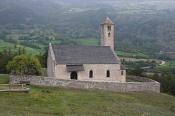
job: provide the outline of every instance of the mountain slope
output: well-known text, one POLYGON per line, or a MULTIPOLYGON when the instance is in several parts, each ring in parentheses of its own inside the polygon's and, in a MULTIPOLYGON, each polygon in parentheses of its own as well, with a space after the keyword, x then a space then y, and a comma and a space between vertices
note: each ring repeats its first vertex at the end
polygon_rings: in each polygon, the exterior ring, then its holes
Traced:
POLYGON ((175 1, 171 0, 164 1, 162 0, 147 0, 149 1, 141 0, 107 0, 95 0, 91 1, 87 0, 71 0, 67 1, 63 0, 54 0, 50 1, 46 0, 32 0, 28 1, 24 0, 0 0, 0 16, 0 20, 1 28, 4 28, 3 25, 11 25, 18 24, 32 25, 36 28, 36 25, 41 25, 46 29, 53 29, 62 39, 69 38, 75 39, 76 38, 99 38, 99 25, 102 20, 107 16, 111 17, 115 24, 117 29, 116 34, 116 45, 118 49, 127 50, 141 50, 152 54, 157 53, 161 51, 174 51, 175 49, 173 46, 175 43, 175 39, 174 35, 175 29, 175 20, 174 22, 175 14, 175 1))

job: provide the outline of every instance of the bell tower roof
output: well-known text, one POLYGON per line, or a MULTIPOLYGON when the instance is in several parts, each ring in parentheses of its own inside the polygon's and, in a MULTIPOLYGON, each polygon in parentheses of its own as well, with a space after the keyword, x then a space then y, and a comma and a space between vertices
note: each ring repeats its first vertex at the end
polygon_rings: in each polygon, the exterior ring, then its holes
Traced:
POLYGON ((114 24, 110 18, 109 17, 105 17, 107 18, 100 24, 105 25, 107 24, 108 25, 114 25, 114 24))

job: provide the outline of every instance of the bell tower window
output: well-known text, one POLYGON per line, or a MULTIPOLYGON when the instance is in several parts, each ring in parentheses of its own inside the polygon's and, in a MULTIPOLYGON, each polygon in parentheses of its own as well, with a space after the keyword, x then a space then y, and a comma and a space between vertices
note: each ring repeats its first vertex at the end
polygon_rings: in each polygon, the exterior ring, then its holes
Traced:
POLYGON ((108 26, 108 31, 111 31, 111 26, 108 26))
POLYGON ((125 72, 121 71, 121 75, 124 75, 124 73, 125 72))
POLYGON ((108 36, 109 37, 111 37, 111 33, 109 31, 108 36))

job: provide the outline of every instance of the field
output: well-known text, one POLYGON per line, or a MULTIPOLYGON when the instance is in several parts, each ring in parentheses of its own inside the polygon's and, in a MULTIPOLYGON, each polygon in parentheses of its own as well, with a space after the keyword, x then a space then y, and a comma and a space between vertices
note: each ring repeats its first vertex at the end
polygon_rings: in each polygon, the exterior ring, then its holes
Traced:
POLYGON ((4 74, 0 74, 0 84, 7 84, 9 82, 9 78, 8 75, 4 74))
POLYGON ((160 65, 159 68, 165 68, 163 69, 171 68, 175 68, 175 61, 167 61, 164 65, 160 65))
POLYGON ((165 64, 157 66, 156 69, 157 70, 161 71, 170 72, 168 71, 174 72, 175 66, 175 61, 173 60, 169 61, 166 61, 165 64))
POLYGON ((82 45, 89 45, 93 46, 94 45, 98 45, 98 41, 99 40, 95 39, 91 38, 93 39, 89 38, 87 39, 78 39, 74 40, 76 41, 82 45))
POLYGON ((125 57, 138 58, 149 58, 149 56, 139 51, 128 52, 122 51, 120 51, 120 50, 116 52, 118 56, 125 57))
POLYGON ((38 49, 36 49, 24 46, 20 45, 17 46, 17 48, 14 48, 15 44, 7 42, 5 42, 2 40, 0 40, 0 52, 1 52, 5 49, 9 50, 7 49, 10 48, 12 49, 10 50, 17 52, 19 47, 23 48, 24 47, 27 53, 30 54, 35 54, 33 55, 38 54, 39 54, 40 50, 38 49))
MULTIPOLYGON (((0 106, 0 116, 21 116, 25 115, 32 116, 59 116, 63 115, 68 116, 110 116, 117 116, 115 115, 122 116, 164 116, 174 116, 175 112, 175 97, 164 94, 150 93, 134 93, 136 92, 128 93, 118 93, 110 92, 99 90, 81 90, 75 89, 53 88, 44 88, 31 86, 31 90, 30 93, 1 93, 0 97, 1 101, 0 106)), ((2 74, 0 78, 3 78, 2 74)), ((0 80, 1 82, 2 84, 2 80, 0 80)))

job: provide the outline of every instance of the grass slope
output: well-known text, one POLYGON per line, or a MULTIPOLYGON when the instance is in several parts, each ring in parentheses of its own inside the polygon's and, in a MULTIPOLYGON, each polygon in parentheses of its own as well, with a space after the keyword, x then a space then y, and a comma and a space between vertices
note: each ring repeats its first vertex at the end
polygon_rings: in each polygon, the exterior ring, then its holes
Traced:
POLYGON ((0 74, 0 84, 5 84, 9 82, 9 76, 5 74, 0 74))
POLYGON ((124 57, 128 57, 139 58, 149 58, 149 56, 139 51, 135 51, 131 52, 127 51, 129 52, 123 51, 121 51, 117 50, 116 52, 118 56, 124 57))
MULTIPOLYGON (((63 116, 61 115, 70 116, 117 116, 157 116, 175 116, 175 97, 164 94, 150 93, 135 93, 137 92, 129 93, 118 93, 110 92, 99 90, 81 90, 73 89, 53 88, 49 88, 33 87, 32 85, 30 93, 0 93, 0 101, 1 99, 0 108, 0 116, 21 116, 25 115, 32 116, 63 116)), ((6 75, 5 76, 1 75, 2 80, 1 78, 0 82, 3 83, 6 75)))
POLYGON ((172 61, 165 61, 167 62, 163 65, 158 66, 158 68, 166 69, 171 68, 175 68, 175 61, 174 60, 172 61))
POLYGON ((168 72, 173 72, 175 68, 175 60, 170 60, 172 61, 166 61, 165 64, 161 65, 159 65, 156 67, 156 71, 157 70, 162 72, 163 71, 167 73, 168 72))
MULTIPOLYGON (((7 49, 10 48, 11 48, 12 51, 18 51, 18 48, 14 48, 15 44, 7 42, 5 42, 2 40, 0 40, 0 52, 1 52, 5 49, 9 50, 7 49)), ((19 47, 23 48, 24 47, 27 53, 30 54, 35 54, 33 55, 38 54, 39 54, 40 50, 39 52, 39 49, 32 48, 20 45, 16 46, 19 47)))
POLYGON ((5 115, 18 115, 16 116, 23 115, 42 116, 61 115, 72 116, 76 115, 85 116, 110 116, 114 115, 125 116, 140 116, 144 115, 155 116, 175 116, 175 98, 171 96, 163 94, 149 93, 118 93, 108 92, 99 90, 76 90, 68 89, 50 88, 46 88, 32 87, 32 91, 28 94, 24 93, 1 93, 0 97, 1 101, 0 108, 0 115, 4 116, 5 115))
POLYGON ((87 39, 76 39, 75 41, 82 45, 88 45, 93 46, 94 45, 98 45, 98 41, 99 40, 95 39, 91 38, 93 39, 89 38, 87 39))

